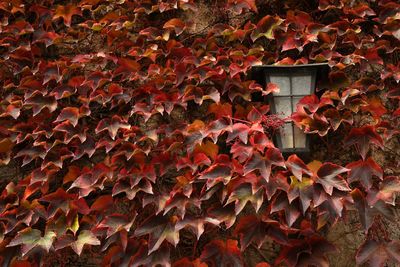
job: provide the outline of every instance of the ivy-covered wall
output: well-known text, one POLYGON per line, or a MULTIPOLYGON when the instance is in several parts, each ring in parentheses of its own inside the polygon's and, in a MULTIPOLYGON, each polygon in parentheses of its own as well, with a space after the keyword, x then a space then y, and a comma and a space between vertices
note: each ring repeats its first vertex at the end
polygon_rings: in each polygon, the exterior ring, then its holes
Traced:
POLYGON ((399 191, 400 133, 399 83, 400 77, 400 5, 397 1, 379 0, 301 0, 297 1, 253 0, 200 1, 188 0, 89 0, 75 1, 41 0, 34 1, 4 0, 0 2, 0 188, 0 261, 3 266, 219 266, 353 266, 357 265, 396 266, 400 263, 400 237, 396 196, 399 191), (262 64, 306 64, 328 62, 330 71, 325 81, 329 89, 303 98, 290 118, 271 113, 270 108, 262 98, 280 90, 275 84, 259 85, 248 75, 253 67, 262 64), (284 121, 290 119, 312 139, 310 159, 306 160, 294 155, 285 158, 272 141, 284 121))

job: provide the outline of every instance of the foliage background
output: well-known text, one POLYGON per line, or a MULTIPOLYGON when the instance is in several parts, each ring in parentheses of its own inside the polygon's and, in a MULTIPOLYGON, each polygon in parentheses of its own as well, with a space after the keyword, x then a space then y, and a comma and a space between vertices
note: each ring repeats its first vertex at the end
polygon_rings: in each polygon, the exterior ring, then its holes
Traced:
POLYGON ((58 265, 152 266, 157 264, 180 266, 280 266, 334 265, 339 266, 398 264, 400 247, 395 196, 399 190, 399 72, 400 6, 396 1, 355 1, 351 0, 275 1, 236 0, 220 1, 111 1, 93 0, 71 1, 14 1, 0 1, 0 81, 2 86, 0 108, 0 155, 3 173, 0 185, 0 257, 2 264, 15 266, 58 265), (263 64, 304 64, 327 61, 331 69, 329 77, 330 90, 303 99, 292 119, 313 138, 312 163, 307 166, 297 157, 283 158, 270 140, 282 123, 282 118, 268 114, 269 108, 255 96, 265 96, 278 89, 272 83, 264 88, 247 78, 251 66, 263 64))

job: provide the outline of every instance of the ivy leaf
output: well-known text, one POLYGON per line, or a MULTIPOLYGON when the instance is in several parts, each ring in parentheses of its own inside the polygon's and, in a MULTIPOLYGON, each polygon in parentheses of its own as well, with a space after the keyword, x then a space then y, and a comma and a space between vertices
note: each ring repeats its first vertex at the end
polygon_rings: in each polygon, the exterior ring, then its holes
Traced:
POLYGON ((381 99, 378 97, 372 97, 367 101, 368 105, 364 106, 361 107, 361 110, 365 112, 370 112, 375 120, 380 120, 381 117, 388 112, 388 111, 382 103, 381 99))
POLYGON ((172 264, 172 267, 208 267, 208 265, 204 263, 201 262, 199 258, 196 259, 192 261, 187 257, 186 257, 177 261, 172 264))
POLYGON ((218 119, 224 117, 232 117, 232 105, 228 103, 212 103, 208 108, 208 113, 214 114, 215 118, 218 119))
POLYGON ((301 203, 303 213, 304 215, 306 211, 309 207, 314 195, 314 180, 310 178, 303 178, 301 182, 296 179, 292 176, 291 175, 291 179, 290 188, 287 194, 288 199, 290 203, 294 200, 294 199, 299 198, 301 203))
POLYGON ((363 226, 366 233, 371 226, 375 216, 380 214, 384 215, 387 219, 393 218, 393 211, 387 204, 382 201, 378 201, 372 206, 368 203, 363 193, 359 189, 355 189, 351 192, 355 205, 355 206, 358 211, 361 223, 363 226))
POLYGON ((80 109, 75 107, 67 107, 62 110, 59 115, 56 119, 55 122, 61 122, 67 120, 75 127, 77 126, 79 118, 90 115, 90 110, 86 107, 82 106, 80 109))
POLYGON ((244 251, 253 241, 260 248, 267 239, 268 238, 272 238, 276 242, 282 244, 287 244, 288 241, 286 232, 277 221, 270 220, 262 221, 258 216, 252 215, 248 215, 241 218, 234 231, 234 235, 240 237, 241 251, 244 251))
POLYGON ((87 230, 83 230, 79 235, 77 239, 71 246, 74 251, 79 255, 80 255, 85 245, 100 245, 100 240, 97 239, 97 238, 91 231, 87 230))
POLYGON ((96 229, 107 229, 107 234, 106 238, 108 238, 118 232, 122 230, 125 230, 129 232, 130 229, 135 219, 136 215, 136 214, 133 215, 133 219, 130 220, 127 216, 120 214, 112 214, 107 216, 97 225, 96 229))
POLYGON ((129 124, 123 120, 120 116, 114 115, 111 119, 109 118, 104 119, 99 122, 95 130, 96 134, 97 134, 104 131, 108 131, 109 135, 112 139, 113 140, 115 140, 115 138, 119 129, 129 129, 131 128, 130 124, 129 124))
POLYGON ((392 260, 398 264, 400 264, 400 242, 398 241, 385 242, 381 242, 371 239, 364 242, 360 247, 357 252, 356 257, 356 261, 358 265, 360 265, 368 261, 369 261, 370 266, 376 267, 383 266, 390 260, 392 260))
POLYGON ((236 123, 232 125, 232 132, 229 132, 226 142, 229 142, 237 137, 245 144, 247 144, 249 131, 250 131, 250 127, 242 123, 236 123))
POLYGON ((289 227, 291 227, 296 221, 300 216, 301 214, 297 207, 296 207, 295 203, 290 203, 288 200, 287 196, 283 194, 280 194, 272 201, 271 206, 271 213, 273 213, 279 211, 284 211, 285 215, 286 222, 289 227))
POLYGON ((344 141, 346 146, 348 146, 355 145, 360 154, 364 160, 369 149, 369 146, 371 143, 376 145, 382 149, 383 147, 383 141, 379 134, 376 132, 373 126, 364 126, 360 128, 353 128, 350 132, 349 134, 344 141))
POLYGON ((347 182, 341 177, 340 178, 339 174, 349 171, 351 169, 344 168, 338 165, 331 163, 325 163, 318 169, 317 174, 318 178, 316 182, 322 185, 325 191, 330 195, 332 195, 333 189, 334 188, 335 188, 341 191, 351 191, 351 190, 348 186, 347 182))
POLYGON ((53 18, 53 20, 55 20, 61 17, 62 19, 63 17, 64 24, 69 27, 71 26, 71 22, 73 14, 74 15, 81 15, 81 10, 77 7, 72 4, 67 4, 69 5, 63 6, 59 5, 56 9, 53 18))
POLYGON ((243 263, 240 251, 238 247, 238 242, 235 240, 229 239, 227 240, 214 240, 207 244, 204 248, 202 252, 200 257, 201 261, 211 265, 209 266, 224 266, 239 267, 243 266, 243 263))
POLYGON ((216 203, 206 211, 209 217, 215 219, 219 224, 223 222, 225 223, 227 229, 233 226, 236 220, 235 207, 233 203, 223 206, 218 203, 216 203))
POLYGON ((294 176, 300 181, 302 181, 302 178, 303 174, 307 174, 308 176, 312 176, 313 174, 309 169, 307 165, 295 154, 291 155, 290 155, 288 159, 285 163, 285 164, 289 171, 291 171, 294 176))
POLYGON ((199 177, 199 179, 205 179, 209 181, 206 181, 211 183, 211 185, 212 185, 221 180, 222 181, 226 184, 228 183, 231 178, 231 174, 232 172, 231 167, 223 163, 216 163, 208 168, 204 171, 203 171, 199 177))
POLYGON ((21 244, 21 251, 23 256, 36 247, 40 247, 48 252, 50 249, 56 236, 56 233, 52 231, 47 231, 43 237, 40 230, 34 229, 29 227, 20 231, 11 241, 7 246, 8 247, 16 246, 21 244))
POLYGON ((390 204, 394 206, 395 204, 396 194, 400 192, 400 178, 396 176, 388 176, 382 181, 380 185, 379 190, 377 193, 376 198, 382 200, 386 203, 390 204))
MULTIPOLYGON (((144 266, 170 266, 170 247, 165 245, 162 245, 159 249, 155 251, 150 253, 148 250, 147 242, 143 240, 139 240, 141 241, 139 248, 134 252, 136 252, 130 259, 129 266, 135 267, 144 266)), ((200 266, 195 266, 198 267, 202 267, 200 266)))
POLYGON ((244 175, 246 175, 251 172, 255 170, 259 170, 260 173, 268 183, 271 172, 271 169, 272 165, 281 166, 281 167, 285 167, 283 156, 279 150, 275 148, 269 148, 266 152, 264 157, 259 154, 261 153, 255 152, 252 157, 252 158, 247 161, 244 168, 244 175))
POLYGON ((153 216, 148 219, 142 223, 142 225, 137 228, 134 232, 135 236, 140 236, 144 235, 149 234, 149 250, 148 254, 149 254, 156 250, 160 247, 164 240, 166 240, 171 244, 175 246, 179 243, 179 231, 176 230, 175 225, 176 221, 178 220, 176 216, 171 217, 158 215, 157 216, 153 216))
POLYGON ((186 28, 186 24, 181 20, 177 18, 173 18, 166 22, 163 27, 165 29, 173 29, 175 32, 177 36, 181 34, 185 29, 186 28))
POLYGON ((229 0, 228 3, 228 8, 230 8, 237 14, 242 14, 243 12, 243 10, 251 10, 257 13, 258 13, 258 11, 255 0, 229 0))
POLYGON ((288 267, 303 266, 329 266, 329 263, 325 255, 327 253, 336 251, 335 247, 324 239, 315 235, 306 237, 305 239, 291 240, 288 246, 284 246, 275 262, 278 267, 283 261, 288 267))
POLYGON ((89 230, 82 230, 76 239, 73 236, 69 235, 65 235, 57 240, 57 242, 55 246, 57 250, 70 246, 74 251, 76 253, 80 256, 85 245, 91 245, 95 246, 100 245, 100 240, 89 230))
POLYGON ((43 96, 41 93, 37 92, 25 100, 25 101, 24 105, 28 105, 32 106, 33 112, 33 116, 35 116, 39 114, 44 108, 48 109, 50 113, 55 111, 57 107, 57 102, 54 97, 50 96, 43 96))
POLYGON ((195 233, 198 241, 200 237, 204 232, 204 225, 205 223, 209 223, 215 225, 219 225, 219 221, 216 220, 208 217, 196 217, 184 216, 186 217, 182 220, 177 222, 176 225, 176 230, 179 231, 184 228, 188 228, 195 233))
POLYGON ((280 17, 267 15, 267 16, 263 17, 257 24, 257 25, 256 29, 252 32, 251 37, 251 38, 253 42, 257 40, 259 38, 264 36, 268 39, 274 39, 274 30, 278 28, 283 22, 283 21, 280 17))
POLYGON ((235 212, 237 216, 243 209, 247 203, 247 202, 251 202, 256 212, 259 210, 263 202, 263 197, 264 193, 262 189, 258 190, 257 192, 253 192, 252 188, 250 184, 242 184, 233 190, 233 191, 230 195, 225 205, 228 205, 230 203, 235 202, 235 212))
POLYGON ((361 160, 354 162, 350 163, 345 167, 349 169, 349 172, 348 179, 350 183, 357 181, 360 181, 362 185, 366 190, 370 189, 373 183, 373 181, 372 177, 375 176, 379 178, 381 181, 383 178, 383 171, 381 167, 371 158, 366 159, 368 160, 361 160))

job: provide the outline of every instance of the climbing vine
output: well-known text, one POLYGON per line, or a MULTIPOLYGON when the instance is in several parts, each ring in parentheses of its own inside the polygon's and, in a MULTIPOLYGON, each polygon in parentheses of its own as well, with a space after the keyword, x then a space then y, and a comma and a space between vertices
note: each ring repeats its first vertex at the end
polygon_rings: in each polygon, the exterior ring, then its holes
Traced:
POLYGON ((7 170, 15 170, 15 176, 0 182, 0 262, 5 266, 37 266, 66 251, 80 255, 91 252, 106 266, 246 266, 245 252, 250 248, 258 250, 269 240, 279 247, 279 255, 273 259, 262 257, 257 266, 327 266, 327 253, 337 250, 325 237, 325 232, 352 210, 357 210, 365 235, 365 241, 354 256, 358 265, 368 262, 373 266, 382 266, 388 261, 400 263, 400 241, 391 239, 381 222, 394 218, 395 196, 400 191, 399 166, 400 100, 400 4, 395 1, 351 0, 277 1, 234 0, 218 1, 170 0, 90 0, 74 1, 40 0, 35 1, 1 0, 0 5, 0 164, 7 170), (264 64, 307 64, 321 62, 329 63, 328 89, 303 98, 290 118, 301 129, 331 151, 325 158, 313 157, 309 163, 294 155, 285 158, 272 141, 284 122, 280 114, 271 114, 269 105, 254 96, 266 96, 280 89, 274 84, 260 85, 249 77, 252 67, 264 64), (204 18, 209 24, 199 25, 198 11, 206 6, 215 14, 216 18, 204 18), (345 160, 334 160, 335 153, 348 155, 345 160), (377 152, 387 156, 384 162, 376 159, 377 152))

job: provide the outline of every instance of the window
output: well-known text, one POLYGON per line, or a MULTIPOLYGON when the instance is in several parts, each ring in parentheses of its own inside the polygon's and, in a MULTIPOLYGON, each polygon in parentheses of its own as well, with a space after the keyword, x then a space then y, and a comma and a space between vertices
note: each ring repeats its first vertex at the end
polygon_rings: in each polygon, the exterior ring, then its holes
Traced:
MULTIPOLYGON (((296 111, 296 105, 303 97, 312 93, 315 86, 314 80, 316 69, 286 69, 279 72, 273 73, 266 77, 266 83, 272 82, 280 88, 280 92, 273 94, 273 98, 271 100, 271 108, 273 113, 279 114, 286 118, 290 117, 292 113, 296 111)), ((278 145, 283 151, 288 149, 293 151, 305 149, 307 146, 307 141, 306 134, 289 120, 284 125, 279 134, 278 145)))
MULTIPOLYGON (((327 72, 330 69, 326 63, 316 63, 318 64, 296 65, 283 65, 277 66, 271 65, 255 66, 253 76, 260 84, 265 85, 269 83, 274 83, 280 88, 280 92, 268 95, 266 100, 269 102, 272 113, 278 114, 282 117, 289 118, 294 111, 295 113, 297 103, 305 96, 315 93, 317 75, 327 72)), ((294 153, 301 154, 305 154, 309 152, 309 137, 289 119, 280 130, 280 131, 274 138, 275 145, 285 154, 294 153)))

